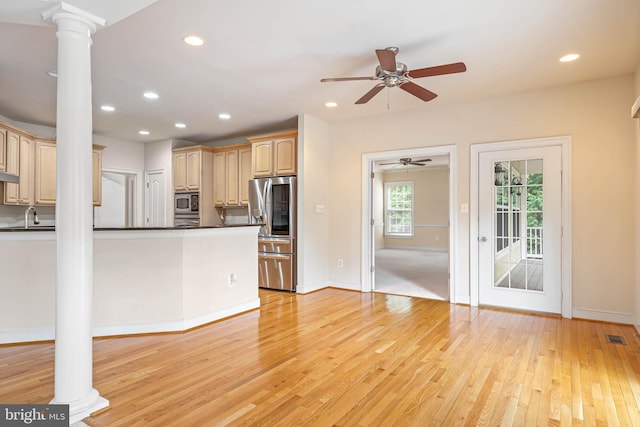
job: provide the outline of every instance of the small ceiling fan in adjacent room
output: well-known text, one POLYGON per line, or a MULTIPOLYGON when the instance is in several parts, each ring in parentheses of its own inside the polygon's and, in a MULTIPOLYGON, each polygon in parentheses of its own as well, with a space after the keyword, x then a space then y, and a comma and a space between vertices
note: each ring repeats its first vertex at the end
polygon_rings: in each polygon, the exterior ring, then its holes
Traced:
POLYGON ((406 166, 410 165, 419 166, 425 166, 427 162, 429 162, 433 160, 429 158, 427 158, 418 160, 414 160, 411 158, 401 158, 396 162, 379 163, 380 166, 389 165, 399 165, 406 166))
POLYGON ((435 98, 438 95, 418 85, 412 81, 413 79, 447 74, 458 73, 466 71, 466 66, 463 62, 459 62, 448 64, 411 70, 408 70, 406 65, 396 61, 396 56, 399 50, 397 47, 389 47, 385 49, 378 49, 375 51, 378 58, 379 64, 376 68, 374 77, 355 77, 327 78, 321 79, 321 82, 329 82, 363 80, 376 80, 381 81, 376 86, 355 102, 355 104, 363 104, 369 101, 385 87, 398 87, 426 102, 435 98))

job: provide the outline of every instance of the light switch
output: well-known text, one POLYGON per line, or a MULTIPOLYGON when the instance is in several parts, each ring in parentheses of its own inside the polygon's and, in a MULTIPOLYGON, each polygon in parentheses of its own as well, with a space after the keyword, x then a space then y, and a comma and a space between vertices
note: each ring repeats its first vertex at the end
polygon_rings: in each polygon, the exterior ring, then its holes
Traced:
POLYGON ((468 213, 469 211, 469 207, 468 203, 462 203, 460 206, 460 212, 463 213, 468 213))
POLYGON ((324 213, 325 211, 325 206, 322 204, 317 204, 316 207, 316 213, 324 213))

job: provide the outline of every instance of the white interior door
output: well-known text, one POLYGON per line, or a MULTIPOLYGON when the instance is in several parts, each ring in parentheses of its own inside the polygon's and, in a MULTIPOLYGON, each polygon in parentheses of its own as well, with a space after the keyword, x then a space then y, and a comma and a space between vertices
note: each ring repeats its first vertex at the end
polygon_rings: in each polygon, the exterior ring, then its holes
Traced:
POLYGON ((165 182, 164 171, 150 171, 145 173, 145 194, 146 220, 145 218, 146 227, 162 227, 166 226, 165 209, 165 182))
POLYGON ((479 212, 478 272, 479 276, 478 289, 479 304, 561 314, 562 304, 562 174, 562 149, 558 146, 536 148, 486 152, 479 153, 479 190, 478 194, 479 212))

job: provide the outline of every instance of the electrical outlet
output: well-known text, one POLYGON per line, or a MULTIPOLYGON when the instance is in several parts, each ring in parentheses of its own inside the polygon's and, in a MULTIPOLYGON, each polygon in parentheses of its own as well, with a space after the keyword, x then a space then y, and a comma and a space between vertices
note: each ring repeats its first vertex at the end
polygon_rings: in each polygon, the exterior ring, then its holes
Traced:
POLYGON ((343 266, 343 259, 339 259, 338 258, 337 263, 338 268, 342 268, 343 266))

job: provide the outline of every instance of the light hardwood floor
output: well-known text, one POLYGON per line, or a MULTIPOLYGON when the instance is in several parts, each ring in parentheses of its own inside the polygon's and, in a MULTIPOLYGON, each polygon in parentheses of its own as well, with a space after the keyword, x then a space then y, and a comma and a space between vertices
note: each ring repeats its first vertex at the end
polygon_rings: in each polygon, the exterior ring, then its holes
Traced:
MULTIPOLYGON (((262 308, 184 333, 100 339, 94 341, 94 386, 112 403, 108 409, 85 420, 90 426, 321 426, 534 425, 640 425, 640 353, 634 327, 454 305, 441 301, 372 293, 368 294, 329 289, 306 295, 261 291, 262 308), (607 344, 605 334, 622 335, 629 345, 607 344)), ((53 344, 45 343, 0 347, 0 403, 47 403, 53 394, 53 344)))

